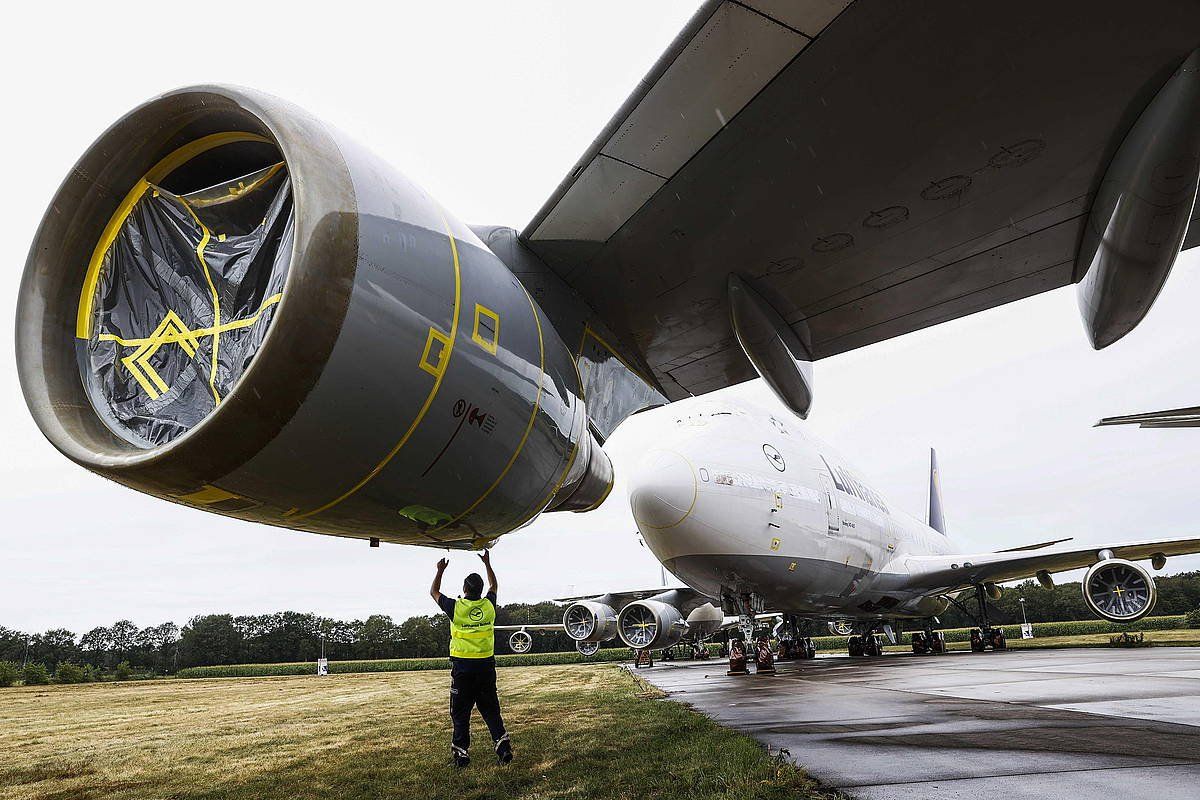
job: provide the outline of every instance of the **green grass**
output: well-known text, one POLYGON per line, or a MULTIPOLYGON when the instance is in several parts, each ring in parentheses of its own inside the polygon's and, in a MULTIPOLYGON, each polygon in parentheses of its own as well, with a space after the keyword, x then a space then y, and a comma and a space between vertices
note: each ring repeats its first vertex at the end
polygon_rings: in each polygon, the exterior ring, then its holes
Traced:
MULTIPOLYGON (((216 666, 190 667, 178 670, 176 676, 182 678, 259 677, 289 675, 316 675, 316 662, 290 662, 269 664, 243 664, 216 666)), ((630 660, 629 650, 623 648, 603 648, 594 656, 585 658, 575 651, 496 655, 497 667, 520 667, 612 662, 630 660)), ((427 658, 338 661, 329 662, 329 671, 333 674, 376 672, 398 672, 449 669, 448 657, 427 658)))
POLYGON ((447 674, 434 672, 340 675, 321 678, 167 681, 14 688, 4 692, 0 713, 6 743, 0 750, 0 793, 8 800, 281 800, 383 798, 478 800, 485 798, 629 798, 706 800, 710 798, 835 798, 841 795, 820 787, 789 762, 770 756, 760 745, 676 703, 660 702, 658 692, 618 667, 602 664, 502 670, 498 678, 506 720, 514 741, 516 760, 503 769, 493 762, 485 729, 476 716, 472 766, 456 771, 448 765, 447 674))

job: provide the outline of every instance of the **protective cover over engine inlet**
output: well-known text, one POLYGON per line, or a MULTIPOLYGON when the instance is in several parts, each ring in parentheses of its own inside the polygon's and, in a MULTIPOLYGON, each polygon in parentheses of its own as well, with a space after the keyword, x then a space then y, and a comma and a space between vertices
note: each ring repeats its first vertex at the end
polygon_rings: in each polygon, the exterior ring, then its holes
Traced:
POLYGON ((265 336, 282 294, 290 260, 294 225, 291 187, 287 169, 274 146, 253 133, 212 134, 166 157, 135 185, 108 224, 94 252, 80 299, 76 344, 83 385, 98 416, 116 433, 136 446, 151 447, 171 442, 217 408, 249 365, 265 336), (200 174, 211 174, 236 175, 213 186, 196 186, 200 174), (203 161, 204 173, 194 170, 203 161))

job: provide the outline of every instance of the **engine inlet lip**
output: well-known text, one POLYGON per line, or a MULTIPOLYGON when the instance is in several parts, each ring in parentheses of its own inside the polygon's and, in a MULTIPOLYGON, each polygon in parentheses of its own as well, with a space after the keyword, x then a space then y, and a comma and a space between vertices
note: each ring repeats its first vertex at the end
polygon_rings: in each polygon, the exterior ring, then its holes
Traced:
POLYGON ((357 257, 357 206, 348 167, 330 131, 307 113, 277 98, 239 87, 209 85, 174 90, 147 101, 115 122, 84 152, 56 192, 34 236, 22 278, 16 317, 16 355, 23 394, 37 425, 56 448, 81 465, 156 494, 190 491, 237 468, 276 436, 314 386, 345 319, 357 257), (122 199, 138 179, 167 154, 206 135, 233 130, 260 134, 278 149, 292 176, 295 233, 281 302, 256 356, 219 406, 173 441, 145 449, 124 440, 101 419, 86 394, 75 358, 75 319, 90 253, 122 199))

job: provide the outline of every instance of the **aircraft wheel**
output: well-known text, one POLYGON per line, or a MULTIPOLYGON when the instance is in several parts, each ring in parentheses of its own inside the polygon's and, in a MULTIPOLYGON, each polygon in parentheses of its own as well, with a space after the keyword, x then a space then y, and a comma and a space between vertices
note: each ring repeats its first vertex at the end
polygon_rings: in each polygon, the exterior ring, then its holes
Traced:
POLYGON ((804 644, 805 658, 810 659, 815 659, 816 655, 816 647, 811 638, 805 638, 804 644))
POLYGON ((990 643, 993 649, 997 651, 1006 650, 1007 646, 1005 634, 1001 628, 996 628, 991 631, 990 643))
POLYGON ((913 654, 924 654, 930 652, 929 644, 923 632, 913 632, 911 635, 911 645, 913 654))
POLYGON ((877 636, 873 635, 864 636, 864 655, 872 657, 877 657, 883 654, 882 644, 877 636))
POLYGON ((970 645, 972 652, 985 652, 987 644, 983 637, 982 632, 978 629, 972 629, 970 636, 970 645))
POLYGON ((849 637, 847 642, 848 652, 851 657, 862 657, 864 654, 864 649, 863 638, 857 635, 849 637))
POLYGON ((940 631, 934 633, 932 637, 929 641, 929 646, 930 652, 937 654, 946 653, 945 637, 944 633, 940 631))

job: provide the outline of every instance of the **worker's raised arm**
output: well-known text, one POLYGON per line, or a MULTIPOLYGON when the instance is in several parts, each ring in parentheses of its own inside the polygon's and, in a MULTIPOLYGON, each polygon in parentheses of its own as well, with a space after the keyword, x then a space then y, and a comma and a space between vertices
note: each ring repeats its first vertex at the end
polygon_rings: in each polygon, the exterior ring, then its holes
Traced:
POLYGON ((488 590, 488 594, 496 594, 498 586, 497 579, 490 562, 490 550, 485 550, 479 555, 485 567, 489 585, 488 590))
POLYGON ((441 584, 444 572, 448 565, 448 559, 444 558, 437 562, 437 570, 430 589, 430 595, 435 602, 439 602, 441 598, 441 584))

